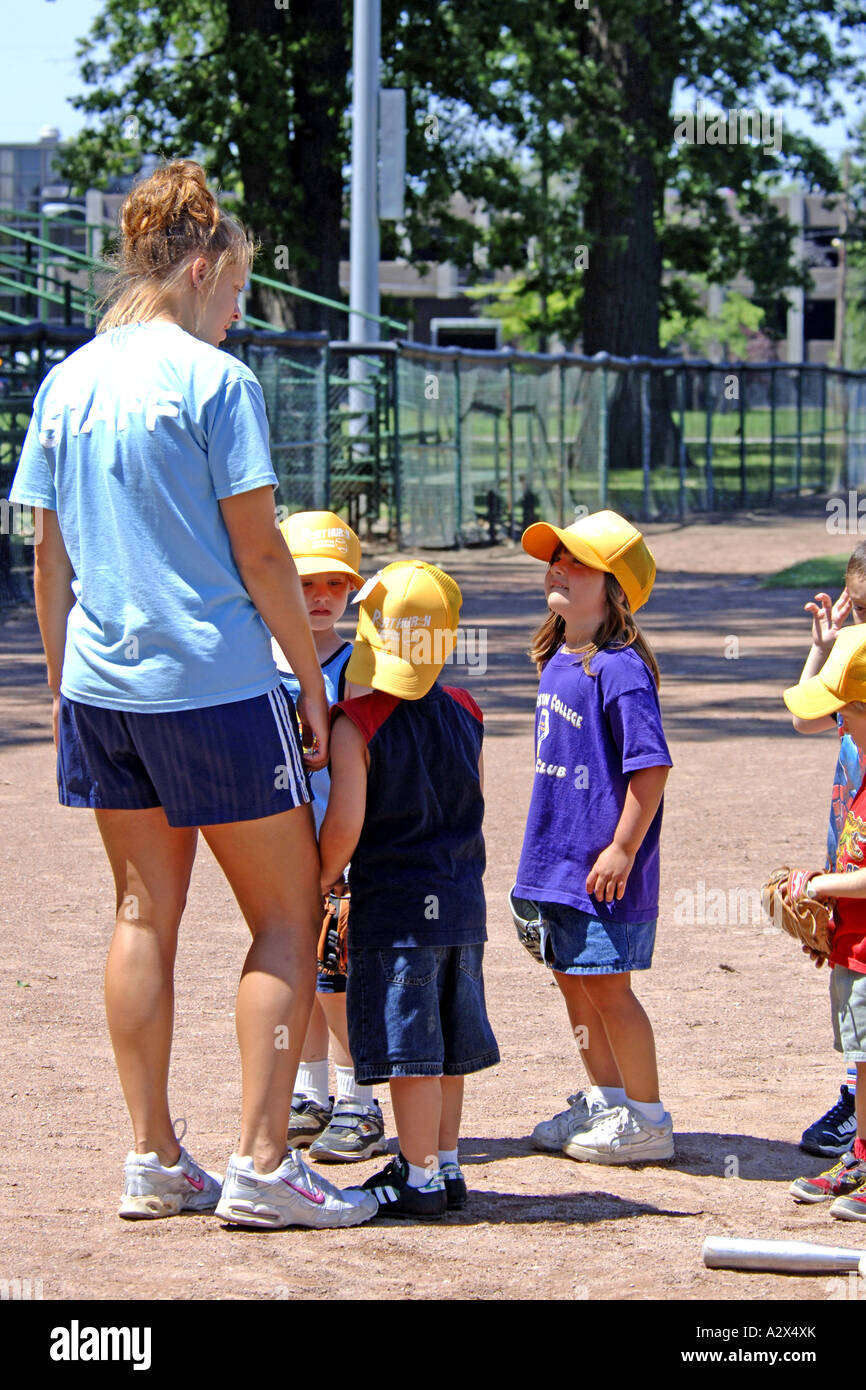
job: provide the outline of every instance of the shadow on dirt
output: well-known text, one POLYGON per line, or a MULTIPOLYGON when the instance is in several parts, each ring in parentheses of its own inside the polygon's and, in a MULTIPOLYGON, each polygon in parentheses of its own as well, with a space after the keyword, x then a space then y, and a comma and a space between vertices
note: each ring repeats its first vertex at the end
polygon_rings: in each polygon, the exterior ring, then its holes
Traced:
MULTIPOLYGON (((728 1177, 754 1181, 789 1182, 801 1175, 811 1176, 826 1169, 832 1160, 805 1154, 793 1143, 734 1133, 675 1132, 676 1158, 657 1166, 698 1176, 728 1177)), ((554 1153, 545 1155, 534 1147, 529 1137, 494 1139, 460 1136, 460 1163, 463 1168, 505 1159, 550 1157, 553 1161, 575 1162, 564 1155, 554 1153)), ((582 1172, 598 1172, 598 1165, 579 1164, 582 1172)))

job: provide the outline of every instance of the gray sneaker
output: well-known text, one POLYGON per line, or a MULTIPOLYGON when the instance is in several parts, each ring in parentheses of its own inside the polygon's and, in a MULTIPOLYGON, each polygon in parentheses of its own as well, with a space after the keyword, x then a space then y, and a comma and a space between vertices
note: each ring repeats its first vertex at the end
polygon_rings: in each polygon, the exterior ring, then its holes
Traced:
POLYGON ((298 1150, 291 1150, 278 1169, 267 1175, 256 1174, 251 1159, 231 1155, 221 1195, 214 1214, 231 1224, 257 1228, 277 1229, 295 1225, 317 1228, 333 1228, 359 1225, 377 1214, 378 1204, 373 1194, 359 1189, 343 1192, 313 1172, 302 1160, 298 1150))
POLYGON ((531 1139, 536 1148, 549 1152, 561 1152, 564 1144, 576 1130, 589 1122, 593 1114, 599 1110, 605 1108, 603 1102, 596 1101, 588 1102, 587 1092, 581 1090, 568 1098, 568 1109, 555 1115, 549 1120, 540 1122, 532 1132, 531 1139))
POLYGON ((287 1136, 288 1148, 309 1146, 326 1130, 333 1113, 333 1099, 329 1097, 329 1104, 325 1107, 303 1095, 295 1094, 292 1099, 292 1105, 287 1136))
POLYGON ((384 1138, 384 1119, 378 1101, 369 1106, 358 1101, 346 1099, 336 1101, 330 1122, 325 1130, 312 1144, 309 1151, 310 1158, 326 1162, 346 1162, 361 1161, 387 1151, 387 1144, 384 1138))
POLYGON ((674 1157, 674 1145, 672 1119, 667 1111, 659 1124, 652 1124, 627 1104, 601 1110, 594 1115, 589 1123, 576 1130, 563 1145, 563 1152, 572 1159, 607 1165, 663 1161, 674 1157))
POLYGON ((212 1212, 219 1199, 223 1177, 207 1172, 196 1163, 182 1146, 177 1163, 168 1169, 162 1166, 155 1152, 143 1154, 130 1151, 125 1162, 124 1189, 118 1214, 125 1219, 155 1219, 177 1215, 183 1212, 212 1212))

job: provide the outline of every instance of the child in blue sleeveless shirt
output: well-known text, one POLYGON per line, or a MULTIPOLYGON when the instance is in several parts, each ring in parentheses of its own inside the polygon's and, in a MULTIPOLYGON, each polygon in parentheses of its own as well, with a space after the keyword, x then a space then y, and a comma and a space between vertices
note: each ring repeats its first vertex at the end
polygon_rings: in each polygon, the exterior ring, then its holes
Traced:
POLYGON ((389 1082, 400 1149, 396 1158, 363 1186, 376 1195, 382 1216, 438 1217, 465 1204, 467 1189, 457 1161, 464 1075, 497 1064, 500 1055, 486 1013, 482 972, 485 926, 481 711, 467 691, 439 685, 436 679, 455 642, 461 596, 455 581, 433 566, 413 561, 390 564, 361 590, 358 632, 347 670, 349 680, 372 688, 373 694, 338 705, 332 716, 331 793, 320 836, 323 892, 329 890, 351 859, 347 1013, 351 1051, 358 1081, 389 1082))
MULTIPOLYGON (((347 975, 318 970, 314 1001, 294 1088, 288 1136, 290 1147, 310 1147, 310 1156, 320 1161, 341 1162, 361 1161, 386 1151, 383 1117, 371 1087, 356 1083, 348 1042, 345 995, 347 975), (329 1044, 333 1052, 336 1076, 336 1100, 329 1095, 328 1062, 329 1044)), ((360 574, 361 546, 356 534, 339 515, 329 511, 294 512, 280 526, 297 568, 330 706, 357 692, 346 684, 346 669, 353 643, 340 637, 335 627, 344 614, 350 592, 363 584, 360 574)), ((309 775, 317 833, 328 802, 330 779, 327 767, 309 775)), ((295 700, 299 684, 277 643, 273 643, 274 656, 284 686, 295 700)))
POLYGON ((548 562, 544 588, 550 615, 535 635, 531 653, 540 673, 536 715, 536 772, 513 900, 516 916, 540 919, 542 954, 563 995, 590 1085, 569 1098, 569 1109, 538 1125, 531 1136, 537 1147, 583 1161, 610 1164, 670 1159, 674 1152, 672 1122, 659 1097, 652 1024, 631 988, 631 972, 650 968, 658 913, 660 833, 663 791, 671 762, 662 726, 657 691, 658 667, 632 616, 650 595, 656 565, 639 532, 616 513, 602 510, 563 530, 542 522, 528 528, 521 542, 530 555, 548 562))

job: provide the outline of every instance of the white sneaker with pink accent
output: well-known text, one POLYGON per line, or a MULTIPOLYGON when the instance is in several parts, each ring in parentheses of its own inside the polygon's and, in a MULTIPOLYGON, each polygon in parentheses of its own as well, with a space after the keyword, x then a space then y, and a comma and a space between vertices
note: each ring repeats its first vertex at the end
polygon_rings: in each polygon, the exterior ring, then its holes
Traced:
POLYGON ((260 1228, 276 1229, 294 1225, 319 1228, 356 1226, 376 1215, 379 1206, 373 1193, 355 1189, 344 1192, 313 1171, 302 1161, 298 1150, 290 1150, 277 1171, 263 1175, 254 1171, 251 1158, 232 1155, 229 1161, 221 1196, 214 1214, 231 1224, 260 1228))
POLYGON ((118 1214, 125 1219, 157 1219, 187 1212, 209 1213, 213 1211, 219 1199, 222 1183, 221 1175, 207 1172, 194 1161, 182 1146, 177 1163, 167 1168, 162 1166, 155 1152, 141 1154, 130 1151, 125 1162, 124 1192, 118 1214))

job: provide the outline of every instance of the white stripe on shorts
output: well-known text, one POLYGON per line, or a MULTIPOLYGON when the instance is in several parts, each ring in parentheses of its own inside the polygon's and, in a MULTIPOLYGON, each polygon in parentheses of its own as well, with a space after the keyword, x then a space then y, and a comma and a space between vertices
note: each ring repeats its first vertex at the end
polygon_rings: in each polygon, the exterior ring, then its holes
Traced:
POLYGON ((287 700, 283 688, 268 692, 268 697, 273 713, 285 760, 285 765, 290 775, 291 787, 289 788, 296 807, 308 801, 305 773, 292 721, 294 716, 290 714, 287 700))

